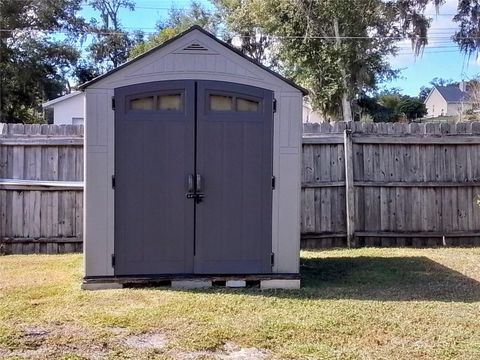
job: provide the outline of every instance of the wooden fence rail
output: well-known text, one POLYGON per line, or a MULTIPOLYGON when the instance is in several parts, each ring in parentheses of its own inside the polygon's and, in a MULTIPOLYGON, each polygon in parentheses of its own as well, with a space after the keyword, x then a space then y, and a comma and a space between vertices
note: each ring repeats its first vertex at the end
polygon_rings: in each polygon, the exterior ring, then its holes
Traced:
POLYGON ((0 253, 57 253, 81 251, 82 247, 83 209, 83 126, 73 126, 0 124, 0 253))
POLYGON ((302 246, 306 248, 318 248, 340 246, 396 246, 480 245, 480 209, 475 202, 480 194, 480 122, 452 124, 382 124, 362 123, 304 124, 302 204, 302 246))
MULTIPOLYGON (((343 246, 402 246, 480 245, 480 209, 475 202, 480 194, 480 123, 440 124, 385 124, 341 123, 330 124, 304 124, 302 178, 302 215, 301 220, 302 244, 303 248, 319 248, 343 246)), ((83 210, 83 126, 27 125, 0 125, 0 253, 56 253, 80 251, 82 246, 83 210)))

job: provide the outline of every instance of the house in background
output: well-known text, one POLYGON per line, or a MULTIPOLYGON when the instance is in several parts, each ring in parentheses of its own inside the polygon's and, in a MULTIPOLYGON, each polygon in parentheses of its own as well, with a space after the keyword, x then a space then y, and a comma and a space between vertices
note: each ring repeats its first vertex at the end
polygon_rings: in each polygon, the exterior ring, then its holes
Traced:
POLYGON ((56 125, 83 125, 84 121, 85 107, 85 94, 80 91, 75 91, 71 93, 47 102, 42 105, 45 110, 53 110, 53 123, 56 125))
POLYGON ((468 92, 466 90, 465 82, 461 82, 459 85, 435 86, 430 93, 424 103, 425 103, 428 112, 426 118, 446 117, 452 117, 461 115, 467 111, 472 109, 472 104, 469 100, 468 92))

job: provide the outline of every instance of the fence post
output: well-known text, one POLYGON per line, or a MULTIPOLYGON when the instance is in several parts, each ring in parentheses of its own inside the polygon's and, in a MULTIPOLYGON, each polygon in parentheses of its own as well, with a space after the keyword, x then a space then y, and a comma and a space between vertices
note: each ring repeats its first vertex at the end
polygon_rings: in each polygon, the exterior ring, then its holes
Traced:
POLYGON ((354 237, 355 235, 355 198, 353 170, 353 153, 352 130, 348 128, 344 131, 345 168, 346 190, 346 206, 347 228, 347 246, 350 248, 355 245, 354 237))

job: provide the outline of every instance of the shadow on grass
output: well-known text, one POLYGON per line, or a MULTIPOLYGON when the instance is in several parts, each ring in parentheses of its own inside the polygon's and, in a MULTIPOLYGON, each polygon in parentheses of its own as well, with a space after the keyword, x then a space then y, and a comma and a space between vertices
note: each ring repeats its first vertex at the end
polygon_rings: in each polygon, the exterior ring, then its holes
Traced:
POLYGON ((301 258, 302 290, 289 294, 285 291, 282 296, 304 298, 373 300, 386 301, 414 301, 418 300, 456 302, 473 302, 480 301, 480 286, 479 282, 460 273, 437 263, 426 257, 395 257, 391 258, 379 257, 340 257, 336 258, 301 258))

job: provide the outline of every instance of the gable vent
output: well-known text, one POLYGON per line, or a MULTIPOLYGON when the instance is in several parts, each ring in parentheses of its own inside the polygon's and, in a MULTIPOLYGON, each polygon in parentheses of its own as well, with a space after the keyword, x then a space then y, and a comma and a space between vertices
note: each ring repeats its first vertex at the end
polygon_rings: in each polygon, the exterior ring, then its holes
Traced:
POLYGON ((185 51, 208 51, 208 49, 201 45, 197 43, 193 43, 188 46, 182 49, 185 51))

